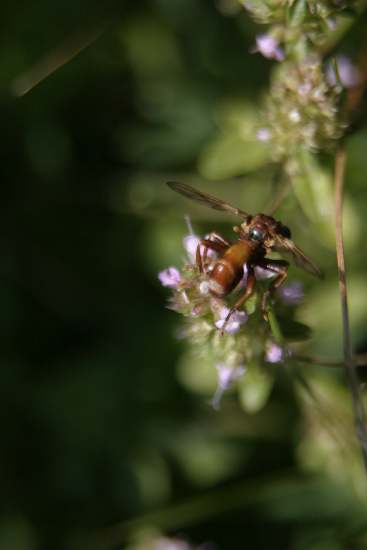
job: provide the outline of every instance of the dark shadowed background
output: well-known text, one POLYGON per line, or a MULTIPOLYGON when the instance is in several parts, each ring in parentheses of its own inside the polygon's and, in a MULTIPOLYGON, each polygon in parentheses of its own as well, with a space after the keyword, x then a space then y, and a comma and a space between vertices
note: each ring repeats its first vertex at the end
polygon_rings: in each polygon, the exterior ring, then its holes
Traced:
MULTIPOLYGON (((256 549, 331 550, 367 547, 366 480, 360 475, 354 485, 348 477, 360 456, 345 457, 344 466, 330 467, 334 451, 332 436, 324 455, 317 445, 306 447, 310 460, 302 461, 305 428, 315 420, 305 420, 304 410, 289 373, 280 372, 268 405, 254 416, 244 412, 235 394, 226 396, 220 413, 208 405, 214 382, 201 384, 199 363, 189 370, 179 362, 186 344, 176 338, 181 319, 165 308, 168 293, 160 286, 156 273, 170 265, 179 265, 183 255, 182 238, 187 232, 184 215, 190 213, 196 232, 214 228, 230 236, 231 220, 181 200, 163 185, 167 179, 182 179, 254 211, 269 203, 271 169, 265 165, 254 140, 247 137, 267 89, 272 63, 250 52, 259 29, 233 2, 222 0, 147 0, 136 2, 91 2, 83 1, 3 3, 1 20, 0 77, 1 160, 0 215, 0 496, 0 550, 74 550, 135 547, 134 540, 152 532, 183 537, 194 545, 210 543, 218 550, 256 549), (28 83, 97 34, 92 44, 25 95, 19 95, 28 83)), ((326 280, 317 284, 295 271, 306 283, 306 301, 299 316, 316 330, 308 352, 340 357, 340 321, 332 231, 313 227, 291 197, 282 212, 301 243, 323 267, 326 280)), ((360 352, 366 348, 367 293, 365 244, 366 164, 367 129, 362 127, 350 141, 346 222, 347 257, 349 261, 353 331, 360 352)), ((335 387, 335 408, 340 399, 350 404, 343 392, 344 376, 324 370, 320 376, 335 387)), ((363 41, 363 17, 345 41, 345 51, 353 51, 363 41)), ((316 377, 319 368, 309 367, 316 377)))

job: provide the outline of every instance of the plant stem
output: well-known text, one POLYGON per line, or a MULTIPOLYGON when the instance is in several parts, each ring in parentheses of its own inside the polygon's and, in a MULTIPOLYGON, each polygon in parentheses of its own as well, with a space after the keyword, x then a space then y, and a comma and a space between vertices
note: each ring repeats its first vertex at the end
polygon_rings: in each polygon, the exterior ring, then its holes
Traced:
POLYGON ((341 302, 343 331, 343 346, 344 364, 348 382, 351 393, 357 434, 360 444, 365 467, 367 472, 367 440, 366 419, 352 350, 349 315, 344 250, 342 218, 344 176, 346 160, 346 152, 344 146, 340 145, 337 151, 335 159, 335 213, 336 235, 336 250, 338 270, 340 298, 341 302))
POLYGON ((301 476, 295 471, 278 472, 276 476, 267 476, 230 484, 223 488, 211 490, 170 506, 164 506, 130 520, 124 521, 113 526, 93 533, 94 549, 105 550, 119 547, 134 535, 145 530, 156 530, 165 532, 184 529, 231 512, 239 510, 245 510, 249 505, 254 506, 265 507, 269 509, 281 500, 298 499, 303 495, 317 494, 321 491, 324 483, 320 477, 307 475, 301 476))
POLYGON ((97 25, 99 27, 93 27, 82 31, 78 31, 75 35, 71 35, 60 45, 46 54, 32 66, 14 80, 12 84, 12 91, 15 96, 20 97, 26 94, 56 71, 69 62, 77 55, 96 41, 104 31, 106 23, 97 25))
POLYGON ((285 340, 283 335, 278 321, 274 313, 273 307, 269 304, 266 311, 271 331, 273 335, 274 339, 276 343, 282 346, 285 344, 285 340))
MULTIPOLYGON (((325 358, 318 356, 308 356, 293 354, 292 356, 297 362, 327 367, 338 368, 344 368, 344 363, 341 359, 325 358)), ((356 367, 363 368, 367 368, 367 354, 360 354, 354 356, 354 363, 356 367)))

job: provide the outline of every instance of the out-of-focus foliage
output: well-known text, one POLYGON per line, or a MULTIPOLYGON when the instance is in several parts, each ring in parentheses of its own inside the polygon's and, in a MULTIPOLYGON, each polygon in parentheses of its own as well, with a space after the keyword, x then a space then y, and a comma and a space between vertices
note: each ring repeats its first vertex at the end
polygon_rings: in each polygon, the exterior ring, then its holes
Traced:
MULTIPOLYGON (((175 196, 163 183, 176 177, 253 212, 267 208, 273 199, 275 170, 268 145, 256 140, 273 63, 252 52, 259 28, 237 3, 227 0, 146 0, 139 2, 42 2, 4 4, 1 17, 2 45, 0 56, 1 109, 0 324, 1 357, 0 548, 6 550, 75 550, 134 547, 147 537, 187 541, 194 549, 205 543, 216 549, 269 548, 283 550, 365 548, 367 541, 367 509, 358 451, 335 457, 339 437, 348 446, 354 436, 341 372, 313 366, 301 370, 315 389, 316 402, 301 396, 295 372, 278 365, 269 366, 272 376, 257 383, 257 395, 242 386, 238 394, 228 392, 218 413, 208 404, 217 384, 214 367, 189 355, 179 335, 179 319, 164 307, 167 295, 158 282, 157 272, 169 265, 181 265, 182 239, 187 233, 184 215, 189 213, 196 233, 204 234, 213 228, 231 239, 231 219, 175 196), (80 42, 91 29, 103 30, 95 42, 21 98, 14 95, 21 82, 80 42)), ((325 271, 325 281, 316 283, 293 267, 289 277, 305 282, 305 298, 297 319, 310 325, 314 332, 304 352, 340 359, 341 341, 333 231, 332 183, 329 158, 304 159, 308 181, 300 181, 276 214, 290 226, 295 239, 325 271)), ((347 198, 345 223, 352 326, 357 351, 367 349, 366 258, 365 250, 367 185, 366 126, 362 110, 358 129, 348 141, 347 198)), ((362 48, 367 17, 362 13, 341 45, 348 54, 362 48)))

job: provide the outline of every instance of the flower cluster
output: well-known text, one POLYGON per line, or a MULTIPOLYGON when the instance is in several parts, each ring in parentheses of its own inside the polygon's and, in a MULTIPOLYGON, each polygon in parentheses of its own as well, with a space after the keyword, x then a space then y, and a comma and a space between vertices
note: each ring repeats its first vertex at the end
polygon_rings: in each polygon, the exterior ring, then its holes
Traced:
POLYGON ((300 62, 289 62, 283 63, 273 80, 266 107, 267 130, 268 141, 272 142, 274 160, 284 160, 296 154, 300 148, 315 151, 322 149, 330 149, 341 136, 345 127, 337 115, 339 98, 342 90, 340 86, 329 82, 325 77, 322 60, 315 54, 300 62))
POLYGON ((240 2, 246 10, 250 12, 256 21, 260 23, 267 24, 281 21, 284 19, 285 9, 289 5, 291 0, 240 0, 240 2))
POLYGON ((339 115, 341 96, 344 87, 358 84, 358 75, 355 68, 344 59, 341 63, 327 64, 322 61, 322 48, 329 33, 338 25, 337 15, 345 9, 353 8, 355 2, 349 2, 342 0, 305 0, 301 2, 294 0, 246 0, 241 3, 258 22, 271 25, 267 32, 256 36, 256 47, 251 51, 258 52, 268 59, 272 59, 281 62, 274 73, 265 108, 265 124, 257 133, 258 141, 271 142, 273 161, 284 162, 296 155, 300 149, 316 152, 323 150, 331 150, 342 135, 346 125, 339 115))
POLYGON ((240 0, 240 2, 246 10, 250 12, 256 21, 263 24, 283 24, 285 27, 288 22, 288 27, 296 27, 295 23, 303 23, 306 28, 311 28, 316 26, 320 27, 325 25, 330 26, 337 15, 345 9, 353 9, 356 4, 356 0, 306 0, 302 2, 297 2, 297 0, 240 0))
MULTIPOLYGON (((163 286, 170 288, 172 293, 169 303, 169 308, 185 316, 185 324, 180 334, 182 338, 187 339, 199 359, 210 360, 217 371, 217 388, 211 404, 218 409, 223 392, 230 388, 235 381, 243 377, 249 368, 264 368, 265 363, 281 363, 285 357, 285 350, 273 342, 269 324, 263 321, 261 312, 256 306, 257 294, 246 306, 246 310, 235 311, 226 322, 232 297, 223 299, 213 295, 209 290, 209 281, 210 273, 217 256, 211 251, 207 253, 205 269, 201 272, 195 262, 196 250, 200 243, 198 236, 184 237, 183 243, 187 254, 187 261, 180 271, 175 267, 170 267, 159 273, 158 277, 163 286)), ((294 283, 278 292, 277 298, 285 305, 297 305, 301 300, 303 295, 302 288, 299 283, 294 283)), ((256 267, 256 279, 265 279, 274 275, 269 272, 256 267)), ((243 290, 246 284, 246 268, 244 268, 244 276, 236 290, 243 290)))
MULTIPOLYGON (((316 15, 322 18, 326 19, 336 15, 342 11, 346 9, 353 9, 357 5, 356 1, 352 0, 307 0, 308 9, 311 14, 316 15)), ((294 0, 291 1, 294 2, 294 0)))
POLYGON ((273 36, 269 34, 259 34, 256 39, 256 48, 253 52, 259 52, 265 57, 269 59, 274 59, 278 61, 283 61, 285 57, 284 51, 281 47, 277 39, 273 36))

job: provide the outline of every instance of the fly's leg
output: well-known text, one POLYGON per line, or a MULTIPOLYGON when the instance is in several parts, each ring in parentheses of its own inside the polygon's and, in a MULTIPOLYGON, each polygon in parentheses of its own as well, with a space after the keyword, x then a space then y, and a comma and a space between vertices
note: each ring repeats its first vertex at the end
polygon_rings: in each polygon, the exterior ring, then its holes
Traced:
POLYGON ((289 263, 284 260, 280 260, 264 259, 256 265, 273 272, 277 274, 277 275, 271 283, 268 288, 264 293, 262 299, 262 306, 261 304, 263 315, 265 320, 268 320, 267 309, 267 305, 270 295, 283 284, 287 277, 288 273, 289 263))
POLYGON ((207 238, 201 239, 197 247, 196 252, 196 263, 201 273, 204 272, 204 267, 206 263, 208 251, 209 249, 222 254, 229 248, 230 244, 217 234, 213 232, 209 234, 207 238), (203 247, 203 256, 201 251, 201 247, 203 247))
POLYGON ((234 312, 238 310, 246 301, 252 294, 253 292, 256 279, 253 267, 251 266, 247 266, 248 268, 247 280, 247 284, 245 289, 229 312, 226 317, 223 325, 221 329, 221 334, 223 335, 225 331, 226 326, 234 312))
POLYGON ((214 242, 219 247, 215 250, 223 255, 226 250, 230 247, 230 243, 229 243, 218 234, 214 232, 211 232, 208 236, 203 239, 204 248, 203 255, 203 263, 205 266, 206 262, 209 248, 210 247, 206 246, 207 241, 214 242))

